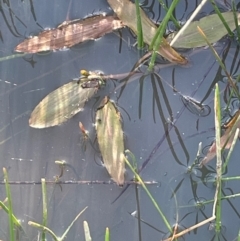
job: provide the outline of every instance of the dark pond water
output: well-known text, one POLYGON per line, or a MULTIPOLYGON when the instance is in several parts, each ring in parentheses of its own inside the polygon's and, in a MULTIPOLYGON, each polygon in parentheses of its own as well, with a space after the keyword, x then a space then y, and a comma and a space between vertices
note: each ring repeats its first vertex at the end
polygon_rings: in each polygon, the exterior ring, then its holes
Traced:
MULTIPOLYGON (((61 126, 45 129, 33 129, 28 126, 28 120, 31 112, 41 99, 58 87, 79 76, 79 69, 100 70, 107 74, 117 74, 129 72, 142 54, 133 46, 135 40, 127 28, 120 31, 123 39, 121 46, 118 32, 109 34, 96 41, 87 42, 65 51, 52 52, 48 54, 35 54, 0 61, 0 102, 1 108, 0 117, 0 168, 7 167, 10 181, 17 181, 22 183, 11 186, 15 214, 22 222, 26 235, 20 234, 19 240, 37 240, 39 233, 38 229, 28 226, 28 221, 42 222, 42 203, 41 184, 22 184, 26 181, 40 183, 41 177, 53 182, 55 176, 60 174, 60 169, 53 161, 64 160, 68 163, 61 181, 102 181, 107 182, 111 179, 101 163, 101 157, 95 140, 94 115, 100 100, 106 95, 116 102, 122 115, 126 149, 130 149, 135 156, 140 168, 143 163, 147 163, 141 174, 144 181, 157 181, 157 184, 147 186, 172 226, 177 222, 181 228, 189 227, 211 216, 212 212, 212 203, 196 209, 195 202, 213 199, 215 191, 214 184, 203 182, 215 177, 215 160, 203 168, 195 168, 191 174, 187 174, 187 167, 195 161, 199 142, 203 142, 203 151, 201 157, 205 155, 209 146, 214 139, 214 124, 213 107, 214 85, 218 82, 221 90, 222 105, 226 107, 226 76, 216 62, 209 49, 192 50, 184 53, 191 62, 187 67, 159 64, 155 73, 133 79, 108 82, 105 88, 101 89, 94 98, 87 103, 85 109, 61 126), (181 100, 182 95, 191 96, 209 107, 210 113, 201 114, 181 100), (94 148, 88 143, 85 150, 81 140, 82 136, 78 126, 80 120, 89 132, 94 148), (173 84, 179 93, 173 91, 173 84)), ((84 240, 82 223, 85 219, 89 224, 93 240, 104 240, 105 227, 110 227, 111 240, 140 240, 137 219, 129 214, 137 210, 135 186, 131 186, 113 203, 123 190, 114 184, 47 184, 48 204, 48 226, 60 237, 74 218, 85 206, 89 207, 75 224, 65 240, 84 240)), ((15 46, 27 37, 39 33, 42 29, 55 27, 67 19, 83 18, 92 13, 103 12, 111 14, 111 10, 106 0, 98 1, 87 0, 77 1, 33 1, 1 1, 0 26, 0 57, 12 56, 15 46)), ((167 237, 168 230, 145 192, 139 187, 140 216, 142 240, 160 240, 167 237)), ((219 240, 234 240, 238 235, 240 213, 239 198, 222 201, 222 229, 219 240)), ((225 39, 215 45, 232 76, 239 76, 239 46, 236 42, 225 39)), ((198 5, 200 1, 182 1, 175 13, 177 19, 184 22, 198 5)), ((215 234, 210 225, 206 225, 185 236, 185 240, 212 240, 215 234)), ((164 11, 159 11, 158 2, 149 0, 142 3, 150 18, 158 21, 164 17, 164 11)), ((226 176, 239 176, 239 143, 236 144, 226 176)), ((0 240, 8 240, 8 219, 4 212, 0 210, 0 240)), ((222 186, 223 195, 239 194, 239 181, 230 181, 222 186)), ((234 113, 239 105, 235 97, 231 99, 230 114, 234 113)), ((214 9, 207 3, 199 16, 210 14, 214 9)), ((4 200, 6 195, 1 174, 0 199, 4 200)), ((126 180, 130 180, 133 176, 129 168, 126 172, 126 180)), ((226 5, 217 0, 222 9, 227 10, 226 5)), ((225 113, 225 121, 230 115, 225 113)), ((143 65, 142 70, 147 70, 143 65)))

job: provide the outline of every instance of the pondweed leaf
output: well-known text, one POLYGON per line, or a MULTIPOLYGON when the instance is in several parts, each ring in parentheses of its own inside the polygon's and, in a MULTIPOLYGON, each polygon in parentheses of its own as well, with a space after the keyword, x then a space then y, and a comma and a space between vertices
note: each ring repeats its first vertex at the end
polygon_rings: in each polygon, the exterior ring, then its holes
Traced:
POLYGON ((91 98, 98 89, 99 88, 82 88, 81 84, 76 80, 74 80, 60 87, 49 94, 37 105, 31 114, 29 121, 29 125, 34 128, 45 128, 54 126, 59 125, 65 122, 83 109, 86 101, 91 98))
POLYGON ((55 29, 47 30, 40 33, 39 35, 25 40, 16 47, 15 51, 19 52, 34 53, 45 51, 62 49, 71 47, 76 44, 89 40, 97 39, 102 36, 115 30, 123 27, 121 21, 114 16, 109 16, 97 15, 84 19, 80 20, 76 20, 65 22, 59 26, 55 29))
MULTIPOLYGON (((122 20, 123 24, 130 28, 136 33, 137 33, 137 17, 136 8, 135 4, 128 0, 107 0, 109 4, 115 13, 116 13, 120 20, 122 20)), ((166 40, 164 37, 160 46, 157 52, 163 57, 170 61, 171 62, 184 65, 185 64, 187 64, 187 60, 184 58, 173 49, 166 40)), ((150 20, 142 9, 140 9, 141 20, 142 26, 143 40, 146 44, 150 45, 152 40, 157 32, 157 28, 155 24, 150 20)))
MULTIPOLYGON (((231 147, 234 137, 236 129, 239 128, 240 128, 240 110, 238 110, 230 121, 225 125, 222 127, 226 128, 225 133, 221 136, 220 140, 220 144, 221 148, 228 149, 231 147)), ((213 159, 216 155, 216 142, 214 142, 209 149, 207 154, 202 161, 200 165, 204 165, 206 164, 213 159)))
MULTIPOLYGON (((206 46, 206 42, 201 36, 197 30, 197 26, 199 26, 202 30, 210 43, 215 43, 221 39, 223 37, 228 34, 228 33, 225 27, 220 19, 217 14, 213 14, 202 18, 198 21, 193 21, 183 33, 179 36, 178 40, 174 43, 172 47, 179 48, 193 48, 206 46)), ((235 25, 233 12, 226 12, 221 14, 223 15, 223 16, 230 29, 233 31, 236 27, 235 25)), ((177 33, 170 34, 167 39, 169 43, 171 41, 177 33)), ((240 24, 240 15, 238 12, 238 24, 240 24)))
POLYGON ((125 162, 124 159, 124 143, 120 112, 117 109, 113 102, 109 101, 108 97, 105 97, 99 107, 96 114, 96 119, 95 123, 99 147, 103 160, 105 166, 108 172, 114 181, 119 185, 123 185, 124 183, 125 162))

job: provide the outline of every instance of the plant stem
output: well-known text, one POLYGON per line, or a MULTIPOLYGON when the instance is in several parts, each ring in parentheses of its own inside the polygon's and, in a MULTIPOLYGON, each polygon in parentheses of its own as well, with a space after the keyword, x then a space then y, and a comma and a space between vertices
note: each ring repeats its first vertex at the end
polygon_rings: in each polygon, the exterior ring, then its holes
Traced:
POLYGON ((141 16, 140 11, 139 0, 135 0, 136 9, 137 21, 137 35, 138 49, 142 49, 144 47, 143 36, 142 27, 141 16))
POLYGON ((216 151, 217 161, 216 166, 217 176, 216 180, 217 184, 217 191, 216 210, 215 209, 216 217, 216 225, 215 230, 218 234, 220 232, 221 228, 221 185, 222 179, 221 181, 222 173, 222 168, 221 149, 221 140, 220 142, 221 134, 221 115, 220 98, 220 94, 218 84, 216 84, 215 95, 214 101, 215 119, 215 125, 216 145, 216 151))
MULTIPOLYGON (((46 187, 46 183, 44 178, 41 179, 42 187, 42 193, 43 209, 43 222, 42 220, 43 226, 45 226, 46 228, 47 224, 47 219, 48 215, 47 208, 47 200, 46 187)), ((46 236, 45 231, 43 228, 42 235, 42 241, 45 241, 46 240, 46 236)))
POLYGON ((173 0, 173 1, 170 7, 156 33, 152 40, 152 41, 149 47, 150 50, 153 49, 153 53, 150 61, 149 68, 147 68, 151 71, 153 69, 157 55, 157 50, 158 50, 163 38, 164 32, 165 34, 167 24, 171 16, 171 15, 179 1, 180 0, 173 0))
POLYGON ((3 168, 4 179, 6 192, 8 200, 8 211, 9 225, 9 229, 10 241, 14 241, 15 240, 14 229, 13 211, 12 206, 12 201, 10 188, 8 180, 8 174, 6 168, 3 168))
POLYGON ((234 36, 231 30, 225 20, 217 6, 214 0, 210 0, 213 7, 215 11, 218 15, 220 19, 225 27, 230 37, 233 37, 234 36))
POLYGON ((155 207, 160 215, 162 217, 163 221, 168 229, 170 233, 172 233, 172 229, 171 226, 167 220, 165 216, 161 210, 157 203, 149 191, 139 175, 137 174, 132 166, 126 158, 125 157, 125 161, 126 163, 134 174, 137 179, 140 183, 147 194, 155 207))

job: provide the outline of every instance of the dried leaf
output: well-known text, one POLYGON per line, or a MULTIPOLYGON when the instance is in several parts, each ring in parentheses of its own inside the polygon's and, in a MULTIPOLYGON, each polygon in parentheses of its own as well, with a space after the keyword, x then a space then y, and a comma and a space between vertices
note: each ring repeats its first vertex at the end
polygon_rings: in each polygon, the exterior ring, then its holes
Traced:
POLYGON ((96 116, 96 126, 97 138, 100 150, 102 155, 103 161, 108 172, 114 181, 119 185, 123 185, 124 183, 125 162, 124 159, 124 147, 123 134, 121 122, 120 117, 120 112, 116 108, 113 102, 109 101, 107 97, 105 97, 97 111, 96 116))
POLYGON ((65 122, 83 109, 85 103, 88 99, 92 97, 97 90, 97 88, 82 88, 81 84, 78 83, 78 81, 72 81, 55 90, 46 96, 35 108, 31 114, 29 121, 29 125, 34 128, 45 128, 54 126, 59 125, 65 122))
MULTIPOLYGON (((134 4, 128 0, 107 0, 109 4, 113 10, 122 21, 124 25, 128 26, 130 28, 136 33, 137 33, 137 21, 136 8, 135 4, 134 4)), ((175 63, 182 64, 186 64, 187 60, 185 59, 180 55, 169 45, 167 41, 163 37, 162 42, 162 43, 158 51, 159 54, 170 61, 175 63)), ((143 35, 144 42, 150 45, 151 42, 153 38, 157 31, 157 27, 156 26, 146 15, 142 9, 140 9, 141 18, 143 35)))
POLYGON ((74 20, 69 22, 65 22, 59 26, 55 29, 48 30, 40 33, 39 35, 25 40, 16 47, 14 51, 21 52, 35 53, 43 51, 56 50, 70 47, 77 44, 85 41, 90 40, 96 39, 106 34, 111 32, 115 29, 123 28, 123 26, 120 20, 113 16, 107 16, 99 15, 80 20, 74 20))
MULTIPOLYGON (((173 47, 178 48, 193 48, 206 46, 206 42, 201 36, 197 30, 197 26, 199 26, 203 31, 210 43, 215 43, 221 39, 223 37, 228 34, 228 33, 225 27, 220 19, 217 14, 214 14, 204 17, 198 21, 195 21, 191 23, 188 27, 173 45, 173 47)), ((226 13, 222 13, 222 14, 230 29, 233 31, 236 27, 235 25, 233 12, 224 12, 226 13)), ((167 39, 168 42, 172 42, 171 41, 177 33, 178 32, 171 34, 170 34, 167 39)), ((240 24, 240 14, 238 14, 238 24, 240 24)))
MULTIPOLYGON (((233 117, 230 122, 226 123, 228 124, 224 126, 227 127, 227 128, 225 132, 220 139, 221 147, 222 149, 225 145, 225 149, 229 149, 231 147, 235 133, 236 128, 240 128, 240 120, 238 120, 237 124, 236 122, 240 114, 240 110, 238 110, 233 117), (233 130, 233 131, 231 134, 230 132, 233 130)), ((205 165, 206 164, 213 159, 216 155, 216 142, 214 142, 208 151, 207 155, 204 158, 201 163, 201 165, 205 165)))

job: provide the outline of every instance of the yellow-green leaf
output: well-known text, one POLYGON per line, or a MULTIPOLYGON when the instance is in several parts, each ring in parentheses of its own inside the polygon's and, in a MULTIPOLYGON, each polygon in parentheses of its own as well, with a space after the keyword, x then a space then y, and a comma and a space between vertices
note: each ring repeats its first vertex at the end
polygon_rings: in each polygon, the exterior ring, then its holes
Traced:
POLYGON ((105 97, 97 111, 96 116, 96 121, 95 123, 99 147, 103 160, 105 166, 108 172, 114 181, 119 185, 123 185, 124 183, 125 162, 124 159, 124 146, 123 133, 122 129, 120 112, 117 109, 113 102, 109 101, 107 97, 105 97))
POLYGON ((81 84, 74 80, 60 87, 49 94, 37 105, 31 114, 29 121, 29 125, 34 128, 44 128, 59 125, 65 122, 83 109, 86 101, 93 96, 97 89, 98 88, 82 88, 81 84))
MULTIPOLYGON (((207 38, 210 43, 214 43, 218 41, 223 37, 228 34, 228 33, 225 27, 220 19, 217 14, 213 14, 208 16, 204 17, 198 21, 195 21, 189 24, 189 25, 186 29, 178 39, 173 45, 172 47, 179 48, 193 48, 206 46, 206 42, 201 36, 197 30, 197 26, 199 26, 203 31, 207 38)), ((235 25, 233 12, 226 12, 221 14, 223 15, 223 16, 230 29, 233 31, 236 27, 235 25)), ((177 32, 174 33, 169 35, 167 39, 170 43, 174 37, 177 33, 177 32)), ((238 24, 240 24, 240 14, 238 14, 238 24)))
MULTIPOLYGON (((108 2, 112 9, 123 22, 123 24, 127 26, 132 29, 136 34, 137 32, 137 17, 135 4, 128 0, 108 0, 108 2)), ((185 59, 174 50, 164 38, 163 38, 159 49, 158 52, 161 56, 172 62, 180 64, 186 64, 187 60, 185 59)), ((142 26, 143 38, 144 42, 150 45, 152 40, 155 35, 157 31, 157 27, 156 26, 146 15, 142 9, 140 9, 140 11, 142 26)))

